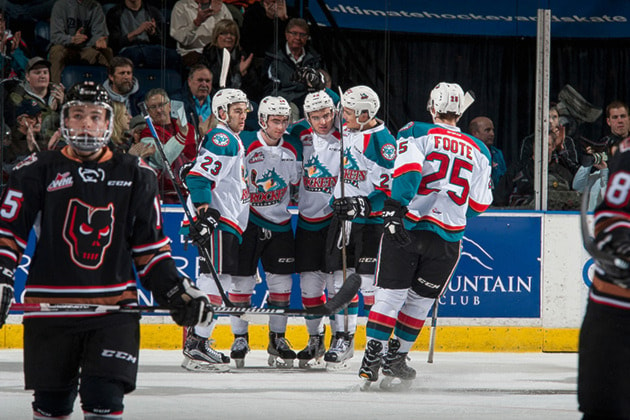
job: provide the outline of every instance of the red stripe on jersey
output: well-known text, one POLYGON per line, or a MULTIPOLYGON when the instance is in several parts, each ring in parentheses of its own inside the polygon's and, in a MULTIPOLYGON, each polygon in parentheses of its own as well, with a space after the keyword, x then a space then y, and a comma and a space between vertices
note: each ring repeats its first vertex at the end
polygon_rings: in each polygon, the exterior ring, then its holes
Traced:
POLYGON ((424 320, 420 319, 414 318, 402 312, 400 312, 398 316, 398 320, 397 321, 401 324, 415 329, 420 330, 424 324, 424 320))
POLYGON ((371 322, 382 325, 387 327, 394 328, 396 323, 396 318, 394 318, 372 310, 369 315, 368 321, 371 322))
POLYGON ((261 142, 257 139, 251 144, 250 145, 247 150, 246 153, 248 155, 254 150, 258 148, 263 146, 261 142))
POLYGON ((422 173, 422 166, 421 164, 417 162, 412 162, 414 163, 410 163, 400 166, 401 167, 395 169, 393 174, 393 178, 395 178, 410 172, 417 172, 422 173))
POLYGON ((364 134, 363 137, 363 147, 362 152, 365 152, 366 149, 369 144, 371 136, 371 134, 364 134))
POLYGON ((238 225, 231 221, 225 218, 221 217, 220 220, 220 222, 222 222, 231 227, 235 230, 240 234, 242 235, 243 231, 238 225))
POLYGON ((451 137, 454 137, 465 142, 475 149, 479 151, 480 149, 475 141, 465 134, 458 131, 454 131, 443 127, 436 127, 429 129, 427 133, 430 135, 439 135, 437 134, 447 135, 451 137))
POLYGON ((319 306, 323 305, 326 301, 325 295, 321 295, 321 296, 312 298, 302 297, 302 302, 304 307, 306 308, 310 308, 319 306))
POLYGON ((31 284, 25 286, 25 290, 33 292, 49 292, 53 293, 58 292, 76 292, 81 293, 86 292, 90 293, 95 292, 105 292, 113 290, 123 290, 127 289, 131 286, 136 287, 136 280, 128 280, 128 281, 121 283, 106 285, 90 286, 72 285, 62 286, 40 285, 35 285, 31 284))
POLYGON ((332 218, 332 213, 328 214, 328 215, 317 218, 310 218, 300 214, 299 217, 306 221, 310 223, 318 223, 332 218))
POLYGON ((419 217, 409 212, 404 216, 416 223, 422 221, 428 221, 435 224, 439 226, 443 229, 452 232, 457 232, 465 230, 465 226, 451 226, 447 225, 440 221, 429 216, 419 217))
POLYGON ((485 212, 489 207, 491 205, 486 205, 480 204, 476 202, 473 200, 469 200, 469 206, 475 211, 479 213, 485 212))

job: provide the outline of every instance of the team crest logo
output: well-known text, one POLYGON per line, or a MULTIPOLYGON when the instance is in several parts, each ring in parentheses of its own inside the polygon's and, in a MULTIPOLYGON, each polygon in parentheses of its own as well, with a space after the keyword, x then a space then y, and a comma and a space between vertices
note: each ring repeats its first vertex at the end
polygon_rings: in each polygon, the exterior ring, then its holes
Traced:
POLYGON ((228 145, 230 141, 229 136, 224 133, 218 133, 214 135, 213 135, 212 139, 211 139, 213 143, 217 145, 217 146, 224 147, 228 145))
POLYGON ((252 185, 256 186, 256 192, 252 193, 250 197, 253 205, 258 206, 270 206, 281 202, 285 195, 288 189, 286 182, 276 173, 275 169, 270 169, 260 177, 257 177, 257 172, 254 170, 251 171, 251 179, 252 185))
POLYGON ((357 162, 355 158, 351 152, 351 147, 349 147, 344 150, 344 182, 352 185, 358 188, 359 186, 359 182, 367 180, 367 171, 363 170, 360 170, 357 162))
POLYGON ((47 190, 49 192, 71 187, 73 186, 73 179, 70 175, 70 172, 66 172, 62 174, 58 173, 54 180, 48 185, 47 190))
POLYGON ((105 171, 101 168, 95 169, 79 167, 78 172, 83 182, 88 183, 96 183, 105 179, 105 171))
POLYGON ((387 160, 390 161, 394 160, 396 157, 396 148, 394 145, 390 144, 386 144, 382 147, 381 152, 382 156, 387 160))
POLYGON ((320 192, 331 194, 333 189, 337 182, 337 178, 333 176, 324 165, 322 165, 317 156, 313 156, 304 164, 303 171, 303 185, 307 191, 320 192))
POLYGON ((75 264, 85 269, 94 270, 99 268, 102 264, 107 250, 111 244, 112 240, 114 224, 114 205, 110 202, 107 207, 93 207, 86 204, 77 199, 73 199, 69 201, 63 232, 63 239, 69 245, 71 258, 75 264))

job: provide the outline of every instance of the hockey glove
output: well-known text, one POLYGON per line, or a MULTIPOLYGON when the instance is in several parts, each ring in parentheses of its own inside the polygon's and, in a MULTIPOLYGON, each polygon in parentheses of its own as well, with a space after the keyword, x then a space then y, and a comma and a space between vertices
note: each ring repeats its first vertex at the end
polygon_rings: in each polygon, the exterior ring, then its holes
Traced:
POLYGON ((14 280, 13 275, 14 271, 8 268, 4 267, 0 269, 0 328, 4 325, 9 313, 11 304, 14 296, 14 291, 13 284, 14 280))
POLYGON ((181 283, 169 291, 167 295, 168 301, 168 306, 171 310, 171 316, 176 323, 181 326, 207 326, 211 323, 213 316, 213 310, 208 296, 191 283, 189 278, 183 278, 181 283))
POLYGON ((610 259, 596 258, 597 265, 605 272, 601 277, 621 287, 630 288, 630 229, 625 221, 618 223, 614 223, 599 232, 595 239, 595 243, 598 249, 603 253, 609 255, 610 259))
POLYGON ((217 227, 220 219, 220 213, 215 209, 207 208, 199 211, 196 220, 189 225, 189 238, 198 246, 203 246, 211 240, 212 234, 217 227))
POLYGON ((371 205, 369 199, 364 196, 356 196, 352 197, 346 197, 333 200, 332 207, 334 212, 340 220, 352 220, 358 217, 368 217, 371 212, 371 205))
POLYGON ((387 199, 384 203, 382 214, 384 221, 384 234, 386 239, 397 242, 402 248, 411 244, 411 239, 403 223, 403 218, 407 211, 407 208, 402 206, 398 201, 391 199, 387 199))

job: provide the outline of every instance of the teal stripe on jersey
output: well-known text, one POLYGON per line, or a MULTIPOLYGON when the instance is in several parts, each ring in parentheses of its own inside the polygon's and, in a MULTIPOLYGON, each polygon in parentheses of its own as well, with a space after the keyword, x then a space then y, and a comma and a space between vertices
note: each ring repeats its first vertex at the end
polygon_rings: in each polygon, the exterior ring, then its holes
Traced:
POLYGON ((279 224, 273 223, 261 217, 252 211, 250 211, 249 216, 249 220, 253 223, 265 229, 268 229, 275 232, 284 232, 292 230, 292 226, 289 219, 286 224, 279 224))

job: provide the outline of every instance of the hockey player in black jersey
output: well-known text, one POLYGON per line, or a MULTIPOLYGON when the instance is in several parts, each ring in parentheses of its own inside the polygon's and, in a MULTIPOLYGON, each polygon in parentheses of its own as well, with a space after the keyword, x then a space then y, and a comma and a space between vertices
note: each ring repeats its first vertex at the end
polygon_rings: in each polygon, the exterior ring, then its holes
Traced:
MULTIPOLYGON (((204 325, 212 319, 210 300, 178 272, 170 253, 170 240, 163 234, 155 173, 140 158, 125 154, 114 154, 106 146, 113 127, 113 112, 106 90, 90 81, 73 86, 68 92, 61 116, 61 131, 67 145, 61 151, 46 151, 31 155, 17 165, 11 174, 0 205, 0 327, 5 323, 13 296, 14 272, 25 250, 31 228, 37 233, 37 242, 25 286, 24 303, 64 303, 126 305, 138 304, 135 270, 142 285, 152 292, 159 305, 170 308, 173 319, 180 325, 204 325)), ((33 418, 69 418, 76 398, 79 394, 85 418, 122 419, 124 395, 136 389, 140 333, 138 315, 128 313, 58 312, 35 312, 24 314, 24 362, 25 388, 34 390, 33 418)))

